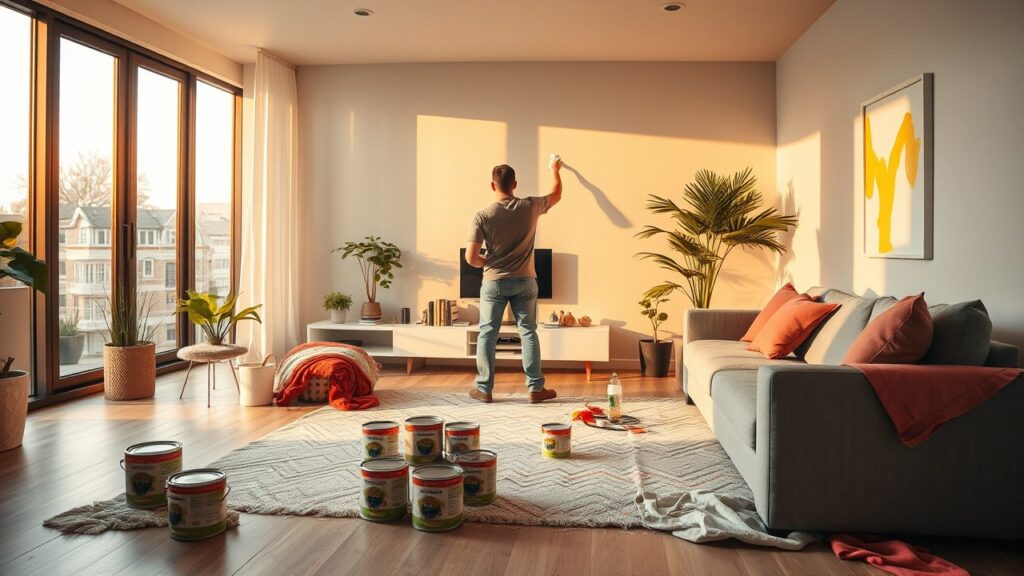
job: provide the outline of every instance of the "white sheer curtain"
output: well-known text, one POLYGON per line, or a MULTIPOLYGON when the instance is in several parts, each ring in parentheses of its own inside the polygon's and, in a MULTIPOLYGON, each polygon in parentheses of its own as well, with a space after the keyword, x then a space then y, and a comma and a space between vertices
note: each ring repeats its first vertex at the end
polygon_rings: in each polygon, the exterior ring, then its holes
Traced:
POLYGON ((301 340, 298 297, 299 229, 297 142, 297 95, 295 67, 270 54, 259 51, 254 73, 251 158, 245 163, 251 166, 251 189, 242 198, 242 244, 239 307, 263 303, 261 314, 264 323, 244 322, 239 324, 237 342, 249 348, 251 357, 274 353, 279 359, 301 340))

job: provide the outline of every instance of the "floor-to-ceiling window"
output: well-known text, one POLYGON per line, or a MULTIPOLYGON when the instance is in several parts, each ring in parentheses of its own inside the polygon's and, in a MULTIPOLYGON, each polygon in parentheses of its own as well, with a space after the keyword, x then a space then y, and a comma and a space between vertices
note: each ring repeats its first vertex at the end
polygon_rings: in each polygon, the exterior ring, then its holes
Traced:
POLYGON ((196 341, 184 315, 175 312, 176 303, 187 288, 226 294, 235 276, 234 233, 239 184, 237 177, 240 91, 191 68, 27 0, 0 0, 0 127, 0 219, 24 222, 21 243, 50 264, 46 299, 0 280, 0 312, 5 328, 21 321, 19 346, 0 338, 0 348, 11 348, 27 369, 34 369, 35 400, 74 389, 94 389, 102 379, 102 351, 109 338, 106 320, 122 294, 136 292, 148 306, 148 330, 157 346, 158 363, 174 363, 176 349, 196 341), (6 300, 12 300, 19 315, 5 313, 6 300))

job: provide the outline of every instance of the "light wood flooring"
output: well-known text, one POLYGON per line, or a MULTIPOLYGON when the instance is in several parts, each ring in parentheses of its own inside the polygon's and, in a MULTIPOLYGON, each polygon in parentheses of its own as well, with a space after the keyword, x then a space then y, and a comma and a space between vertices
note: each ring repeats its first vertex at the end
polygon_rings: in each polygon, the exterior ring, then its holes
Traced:
MULTIPOLYGON (((241 527, 198 544, 172 541, 165 529, 107 532, 98 536, 64 536, 41 525, 44 519, 72 507, 111 497, 123 491, 123 473, 117 464, 126 445, 152 439, 176 439, 185 443, 185 467, 200 467, 303 415, 313 408, 240 408, 231 378, 223 367, 211 409, 206 407, 204 370, 197 370, 183 401, 177 398, 184 372, 160 377, 155 399, 114 404, 96 395, 31 412, 23 448, 0 453, 0 575, 187 574, 299 574, 602 575, 664 574, 669 575, 877 575, 883 572, 863 564, 840 561, 821 543, 799 552, 785 552, 731 543, 697 545, 663 534, 644 530, 539 528, 468 524, 449 534, 422 534, 407 525, 385 525, 356 520, 243 515, 241 527)), ((916 539, 937 553, 978 575, 1024 574, 1024 556, 1018 543, 916 539)), ((415 388, 465 393, 472 381, 471 367, 429 367, 407 376, 399 369, 388 369, 378 386, 389 389, 415 388)), ((628 396, 678 396, 673 379, 642 378, 634 374, 623 378, 628 396)), ((604 384, 587 384, 578 372, 549 373, 549 385, 564 395, 603 395, 604 384)), ((522 375, 509 368, 498 372, 497 392, 523 391, 522 375)), ((607 378, 607 374, 595 373, 595 382, 607 378)))

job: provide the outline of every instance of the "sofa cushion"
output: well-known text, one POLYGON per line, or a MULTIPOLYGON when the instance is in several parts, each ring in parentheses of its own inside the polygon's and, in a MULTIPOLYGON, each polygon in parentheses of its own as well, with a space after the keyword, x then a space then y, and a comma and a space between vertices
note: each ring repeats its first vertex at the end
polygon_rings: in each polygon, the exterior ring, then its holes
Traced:
POLYGON ((805 295, 801 296, 786 303, 774 314, 750 345, 751 350, 762 352, 767 358, 779 359, 790 355, 815 329, 821 323, 838 308, 838 304, 817 303, 805 295))
POLYGON ((715 392, 712 385, 713 376, 720 371, 749 371, 755 374, 759 366, 783 364, 804 364, 796 358, 769 360, 759 353, 747 350, 747 344, 739 341, 715 340, 699 340, 687 344, 683 352, 683 361, 687 374, 687 386, 694 388, 699 387, 706 394, 713 397, 715 392))
POLYGON ((862 331, 848 351, 843 359, 843 364, 874 363, 897 364, 908 364, 917 363, 929 349, 932 339, 932 320, 923 293, 905 298, 880 315, 862 331))
POLYGON ((900 301, 892 296, 885 296, 876 299, 874 303, 868 323, 872 322, 879 316, 900 301))
POLYGON ((818 298, 820 302, 837 304, 841 307, 816 329, 795 353, 809 364, 839 365, 849 348, 860 333, 867 325, 875 303, 875 298, 863 298, 837 290, 827 290, 818 298))
POLYGON ((992 322, 983 303, 979 300, 948 305, 942 304, 929 307, 933 323, 933 341, 922 362, 928 364, 985 365, 989 353, 992 331, 992 322))
POLYGON ((719 371, 713 378, 714 402, 716 414, 716 426, 721 426, 721 419, 728 420, 728 424, 749 448, 755 449, 756 438, 757 382, 758 375, 756 370, 719 371))
POLYGON ((800 296, 790 282, 780 288, 776 293, 769 301, 753 321, 744 335, 740 339, 740 341, 751 342, 763 328, 774 314, 786 303, 800 296))

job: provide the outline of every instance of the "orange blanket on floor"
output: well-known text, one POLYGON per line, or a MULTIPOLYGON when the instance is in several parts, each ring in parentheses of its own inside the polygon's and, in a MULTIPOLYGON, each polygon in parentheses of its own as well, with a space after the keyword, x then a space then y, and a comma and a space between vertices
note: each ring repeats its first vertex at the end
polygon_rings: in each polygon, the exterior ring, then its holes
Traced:
POLYGON ((927 549, 913 546, 898 540, 886 540, 870 535, 856 536, 840 533, 828 537, 833 553, 840 559, 853 561, 858 560, 863 561, 884 571, 899 576, 924 576, 933 575, 956 576, 970 576, 966 570, 944 559, 931 554, 927 549))
POLYGON ((340 410, 361 410, 379 405, 379 399, 372 394, 378 377, 377 364, 365 350, 355 346, 332 342, 311 342, 294 347, 283 360, 278 371, 275 396, 278 405, 285 406, 301 395, 308 385, 311 378, 318 377, 326 379, 329 383, 328 401, 331 406, 340 410))
POLYGON ((865 374, 897 430, 901 441, 908 446, 915 446, 928 438, 946 422, 981 404, 1024 372, 1020 369, 977 366, 880 364, 852 364, 851 366, 865 374))

